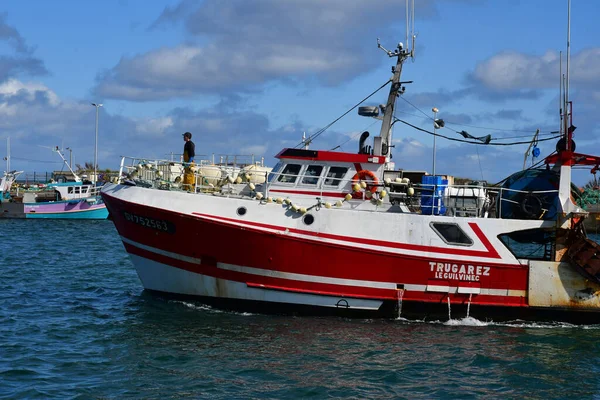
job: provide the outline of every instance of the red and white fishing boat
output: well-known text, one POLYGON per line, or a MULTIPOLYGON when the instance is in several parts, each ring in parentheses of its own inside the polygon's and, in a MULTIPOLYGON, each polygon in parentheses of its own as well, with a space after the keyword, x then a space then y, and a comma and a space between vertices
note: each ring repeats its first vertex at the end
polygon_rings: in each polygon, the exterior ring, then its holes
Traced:
POLYGON ((547 158, 544 168, 522 171, 509 178, 501 188, 481 185, 455 186, 441 178, 390 169, 390 148, 395 102, 404 91, 400 78, 403 63, 412 54, 400 44, 394 51, 385 51, 396 60, 386 106, 361 108, 361 112, 382 119, 381 132, 368 147, 363 136, 358 153, 287 148, 277 155, 279 161, 263 184, 229 180, 220 185, 203 186, 200 177, 193 191, 176 190, 158 174, 155 180, 141 182, 130 178, 102 187, 102 196, 145 289, 166 294, 195 298, 217 307, 263 312, 423 318, 459 318, 468 315, 481 319, 538 319, 583 322, 600 321, 600 259, 596 254, 598 245, 586 237, 582 222, 587 214, 572 201, 571 168, 577 164, 599 169, 600 158, 574 152, 571 127, 567 127, 558 152, 547 158))

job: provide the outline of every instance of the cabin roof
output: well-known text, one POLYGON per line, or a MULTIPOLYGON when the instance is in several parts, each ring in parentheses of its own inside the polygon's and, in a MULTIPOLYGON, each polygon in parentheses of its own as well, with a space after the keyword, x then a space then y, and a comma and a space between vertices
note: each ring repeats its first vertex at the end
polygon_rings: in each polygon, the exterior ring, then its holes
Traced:
POLYGON ((315 161, 321 161, 355 163, 364 163, 383 164, 386 160, 384 156, 375 156, 368 154, 349 153, 329 151, 286 148, 276 155, 275 157, 281 159, 291 159, 315 161))

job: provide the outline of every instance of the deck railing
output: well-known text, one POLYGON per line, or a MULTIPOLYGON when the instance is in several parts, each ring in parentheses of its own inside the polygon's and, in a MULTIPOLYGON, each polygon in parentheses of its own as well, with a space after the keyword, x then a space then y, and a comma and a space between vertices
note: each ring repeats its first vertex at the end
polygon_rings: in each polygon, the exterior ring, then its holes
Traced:
MULTIPOLYGON (((165 190, 184 190, 192 192, 218 192, 224 196, 244 194, 261 193, 264 198, 272 197, 311 196, 323 198, 334 197, 341 199, 347 194, 351 194, 353 200, 370 200, 366 188, 355 192, 352 187, 357 183, 353 178, 352 171, 348 171, 344 176, 316 176, 294 173, 283 173, 279 171, 253 171, 250 178, 245 169, 250 166, 262 166, 262 161, 256 162, 253 156, 221 156, 214 159, 201 159, 191 170, 188 164, 167 160, 151 160, 134 157, 123 157, 120 169, 120 180, 133 179, 140 185, 165 190), (193 173, 193 180, 191 184, 184 182, 184 175, 193 173), (242 190, 236 183, 246 183, 242 190)), ((457 217, 492 218, 511 218, 505 210, 510 210, 526 219, 543 219, 554 205, 553 196, 557 196, 558 190, 530 191, 493 187, 484 184, 444 185, 413 183, 401 180, 374 183, 366 181, 368 189, 376 188, 376 192, 386 191, 390 206, 400 206, 397 211, 457 217)), ((379 193, 375 193, 371 196, 380 200, 384 197, 379 193)))
POLYGON ((266 181, 266 174, 254 170, 264 167, 264 158, 259 158, 253 155, 236 155, 226 156, 214 155, 210 157, 197 155, 195 163, 190 163, 161 159, 151 159, 128 156, 123 156, 121 162, 117 181, 121 182, 130 179, 135 181, 143 186, 152 187, 159 189, 197 191, 214 191, 223 186, 230 184, 247 181, 248 175, 252 175, 252 179, 262 178, 262 182, 266 181), (191 184, 183 181, 186 176, 193 176, 191 184))

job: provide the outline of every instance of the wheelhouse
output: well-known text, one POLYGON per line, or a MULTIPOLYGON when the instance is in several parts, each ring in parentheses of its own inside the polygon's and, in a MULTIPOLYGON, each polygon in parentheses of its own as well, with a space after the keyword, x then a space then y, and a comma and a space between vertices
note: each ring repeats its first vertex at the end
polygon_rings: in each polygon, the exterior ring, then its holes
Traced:
POLYGON ((383 172, 385 165, 385 157, 362 154, 289 148, 281 151, 276 157, 279 161, 268 176, 269 192, 287 194, 328 197, 336 198, 343 197, 347 194, 352 192, 352 185, 362 179, 368 180, 370 185, 377 186, 382 184, 377 177, 383 176, 383 172))
POLYGON ((78 182, 68 182, 64 183, 55 183, 48 185, 49 188, 53 188, 58 194, 58 198, 63 200, 84 199, 89 197, 98 196, 100 191, 99 187, 92 184, 85 184, 78 182))

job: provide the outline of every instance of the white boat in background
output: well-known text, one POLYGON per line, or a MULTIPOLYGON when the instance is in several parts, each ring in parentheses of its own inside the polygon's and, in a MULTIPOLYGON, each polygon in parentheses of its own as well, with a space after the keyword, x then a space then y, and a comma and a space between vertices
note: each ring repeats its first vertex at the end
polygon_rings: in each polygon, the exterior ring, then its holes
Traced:
POLYGON ((0 202, 4 201, 8 201, 11 197, 11 190, 19 175, 20 175, 25 171, 18 171, 14 170, 12 171, 5 171, 5 172, 0 180, 0 202))
POLYGON ((571 168, 576 165, 599 169, 600 157, 574 153, 568 103, 564 108, 564 137, 558 142, 557 153, 546 158, 544 167, 517 172, 497 188, 479 184, 455 186, 444 177, 391 169, 390 146, 396 99, 405 92, 400 79, 403 64, 413 54, 400 43, 394 51, 383 50, 396 60, 386 105, 362 108, 359 112, 382 120, 380 133, 369 146, 364 134, 357 153, 288 148, 276 155, 279 161, 263 184, 221 175, 216 186, 198 174, 194 190, 185 192, 160 179, 162 164, 144 163, 151 179, 123 180, 102 187, 102 196, 145 289, 169 295, 194 298, 217 307, 263 312, 448 319, 453 318, 557 320, 591 323, 600 321, 600 246, 586 236, 582 222, 588 215, 571 200, 571 168))

